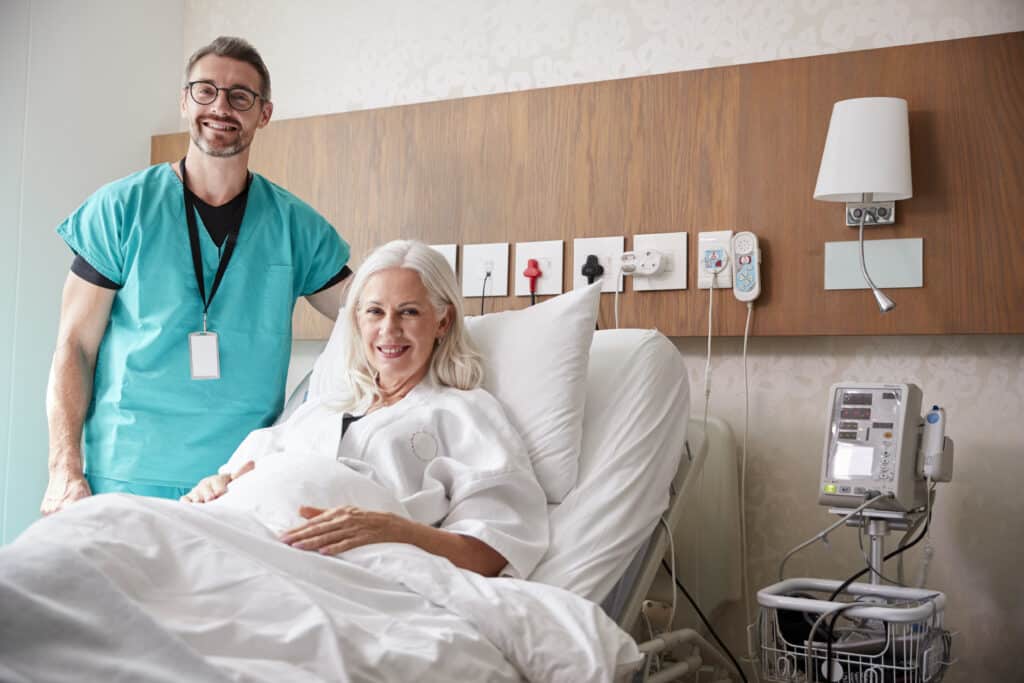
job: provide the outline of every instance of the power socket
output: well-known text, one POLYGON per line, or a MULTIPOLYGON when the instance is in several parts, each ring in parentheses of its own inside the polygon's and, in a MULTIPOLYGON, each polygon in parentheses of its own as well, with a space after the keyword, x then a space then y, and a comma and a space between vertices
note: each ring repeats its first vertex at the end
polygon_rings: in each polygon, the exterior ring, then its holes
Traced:
POLYGON ((587 278, 580 272, 588 256, 594 256, 603 268, 601 292, 607 292, 622 291, 622 277, 619 277, 619 266, 624 248, 624 236, 614 237, 584 238, 575 238, 573 244, 573 263, 572 267, 573 287, 578 288, 587 286, 587 278))
POLYGON ((495 243, 493 244, 467 244, 463 246, 462 257, 462 292, 464 297, 502 297, 507 296, 508 290, 509 243, 495 243), (486 277, 489 271, 491 277, 486 277))
POLYGON ((732 288, 731 245, 733 231, 729 230, 698 233, 698 289, 716 288, 732 288))
POLYGON ((621 256, 620 267, 622 275, 632 275, 640 277, 649 277, 665 271, 671 270, 669 259, 660 252, 654 249, 646 249, 641 251, 626 251, 621 256))
POLYGON ((562 240, 530 242, 515 243, 515 263, 513 276, 515 296, 530 296, 530 281, 523 274, 528 264, 529 259, 536 259, 542 274, 536 281, 536 295, 555 295, 563 293, 563 261, 564 243, 562 240))
POLYGON ((672 233, 641 233, 633 236, 632 245, 634 253, 640 254, 648 250, 655 250, 660 253, 662 262, 660 271, 653 275, 643 275, 638 272, 633 275, 632 290, 638 292, 660 290, 685 290, 687 286, 687 232, 674 232, 672 233))

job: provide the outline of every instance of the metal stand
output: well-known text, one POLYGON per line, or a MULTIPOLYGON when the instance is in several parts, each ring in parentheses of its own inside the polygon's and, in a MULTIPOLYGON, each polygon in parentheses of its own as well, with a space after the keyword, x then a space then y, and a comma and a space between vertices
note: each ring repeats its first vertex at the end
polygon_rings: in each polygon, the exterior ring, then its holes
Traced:
MULTIPOLYGON (((905 531, 916 523, 923 512, 903 512, 884 510, 866 509, 847 520, 846 525, 856 527, 866 527, 870 542, 870 583, 881 586, 885 552, 884 554, 885 537, 893 531, 905 531)), ((830 513, 840 515, 846 515, 852 512, 854 508, 829 508, 830 513)))

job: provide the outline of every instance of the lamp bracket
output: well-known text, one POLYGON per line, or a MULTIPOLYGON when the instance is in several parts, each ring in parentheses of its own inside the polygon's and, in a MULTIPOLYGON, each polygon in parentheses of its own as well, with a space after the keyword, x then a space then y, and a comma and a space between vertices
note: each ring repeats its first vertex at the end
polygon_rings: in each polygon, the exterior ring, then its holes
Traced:
POLYGON ((893 224, 895 220, 895 201, 883 201, 881 202, 859 202, 846 204, 846 225, 850 227, 859 227, 862 215, 865 227, 893 224))

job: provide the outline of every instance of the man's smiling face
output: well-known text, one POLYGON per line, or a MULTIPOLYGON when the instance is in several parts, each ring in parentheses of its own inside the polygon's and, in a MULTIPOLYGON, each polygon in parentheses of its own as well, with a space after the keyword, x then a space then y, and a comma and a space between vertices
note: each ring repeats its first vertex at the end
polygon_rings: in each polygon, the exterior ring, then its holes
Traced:
POLYGON ((191 140, 203 153, 218 157, 230 157, 245 151, 251 143, 256 130, 269 122, 272 105, 258 96, 249 111, 239 111, 232 108, 226 88, 241 87, 258 94, 263 91, 261 79, 256 69, 246 62, 211 54, 197 61, 189 75, 189 82, 201 81, 222 89, 211 103, 203 105, 196 102, 190 94, 187 87, 182 91, 181 108, 182 116, 188 119, 191 140))

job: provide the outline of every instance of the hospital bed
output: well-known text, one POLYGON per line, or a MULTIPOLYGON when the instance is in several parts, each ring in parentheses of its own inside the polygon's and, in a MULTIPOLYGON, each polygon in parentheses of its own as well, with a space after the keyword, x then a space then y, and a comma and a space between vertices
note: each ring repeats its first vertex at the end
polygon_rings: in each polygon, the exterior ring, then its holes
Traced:
MULTIPOLYGON (((703 611, 710 616, 741 594, 737 448, 728 424, 714 416, 706 421, 687 418, 690 406, 687 373, 681 356, 669 340, 655 330, 627 329, 595 331, 588 360, 579 478, 576 486, 560 504, 548 506, 552 527, 552 549, 529 579, 559 586, 601 604, 606 613, 639 641, 652 635, 638 624, 645 599, 670 604, 676 588, 661 559, 674 560, 667 552, 674 546, 677 575, 697 598, 703 611), (673 531, 671 545, 666 527, 673 531)), ((687 605, 679 601, 672 630, 677 631, 665 645, 703 641, 697 634, 698 617, 687 605)), ((308 373, 292 393, 280 419, 284 419, 303 402, 310 379, 308 373)), ((705 650, 715 663, 725 664, 716 649, 703 643, 705 650)), ((688 668, 696 668, 691 655, 688 668)))
MULTIPOLYGON (((688 380, 681 356, 668 339, 653 330, 615 330, 595 333, 590 355, 578 482, 562 502, 550 507, 551 547, 528 581, 484 578, 454 569, 446 561, 402 545, 374 555, 351 550, 342 561, 305 554, 213 520, 200 507, 122 496, 101 523, 117 528, 111 542, 91 543, 89 526, 64 530, 51 519, 35 524, 14 544, 22 573, 0 573, 0 680, 66 680, 70 670, 79 679, 183 680, 451 680, 486 679, 562 681, 642 679, 650 669, 648 653, 685 645, 678 673, 711 663, 725 671, 725 660, 692 629, 677 630, 637 645, 628 636, 655 581, 672 532, 678 573, 692 587, 695 574, 705 577, 699 595, 706 613, 738 595, 736 530, 735 448, 723 423, 710 419, 706 435, 689 418, 688 380), (8 614, 45 614, 29 626, 8 614), (700 498, 732 514, 706 512, 700 498), (607 626, 598 602, 623 630, 607 626), (26 660, 33 666, 27 674, 16 667, 26 660), (394 605, 394 613, 382 613, 382 603, 394 605)), ((663 672, 649 680, 672 680, 673 673, 663 672)))

